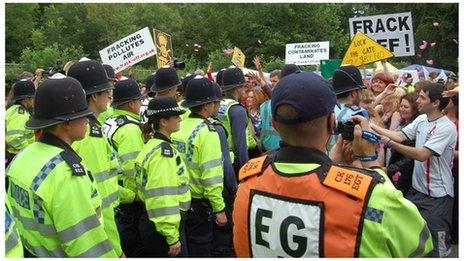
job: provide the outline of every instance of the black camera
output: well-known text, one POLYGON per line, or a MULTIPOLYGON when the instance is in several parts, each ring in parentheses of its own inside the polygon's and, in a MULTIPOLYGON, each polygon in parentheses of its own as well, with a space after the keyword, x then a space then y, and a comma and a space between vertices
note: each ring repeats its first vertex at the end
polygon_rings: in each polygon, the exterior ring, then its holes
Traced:
POLYGON ((339 121, 336 129, 337 134, 342 134, 342 139, 344 140, 353 141, 354 139, 354 126, 357 125, 353 122, 349 121, 343 122, 339 121))
POLYGON ((177 59, 174 59, 173 63, 173 67, 177 70, 181 70, 185 68, 186 64, 185 66, 185 62, 181 61, 177 59))

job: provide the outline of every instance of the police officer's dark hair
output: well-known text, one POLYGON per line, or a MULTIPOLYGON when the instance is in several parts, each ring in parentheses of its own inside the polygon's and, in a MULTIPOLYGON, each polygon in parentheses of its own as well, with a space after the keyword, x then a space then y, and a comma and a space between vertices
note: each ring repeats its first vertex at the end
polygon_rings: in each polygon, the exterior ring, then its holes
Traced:
POLYGON ((201 112, 202 108, 209 103, 205 103, 207 104, 201 104, 203 105, 196 106, 189 108, 191 112, 196 113, 197 113, 201 112))
POLYGON ((443 84, 435 83, 431 83, 427 84, 422 87, 422 91, 428 94, 429 97, 431 102, 435 102, 437 100, 440 102, 439 107, 440 112, 442 110, 447 106, 449 102, 449 98, 444 98, 442 95, 443 91, 445 91, 445 87, 443 84))
POLYGON ((146 123, 142 125, 142 136, 144 140, 144 142, 147 142, 151 137, 151 133, 153 133, 155 131, 159 130, 160 126, 160 122, 161 118, 149 117, 146 123))

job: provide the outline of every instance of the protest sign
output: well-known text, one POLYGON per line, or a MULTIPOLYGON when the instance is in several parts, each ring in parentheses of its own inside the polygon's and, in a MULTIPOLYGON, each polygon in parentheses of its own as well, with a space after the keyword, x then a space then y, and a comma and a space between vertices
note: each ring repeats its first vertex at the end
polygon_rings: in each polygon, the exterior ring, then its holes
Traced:
POLYGON ((396 57, 409 56, 414 56, 415 52, 412 19, 411 12, 401 13, 387 14, 372 16, 350 18, 349 20, 350 36, 353 37, 357 31, 368 35, 372 38, 395 54, 396 57))
POLYGON ((394 57, 392 53, 374 40, 363 34, 358 32, 353 38, 346 53, 343 59, 342 64, 350 64, 354 66, 360 66, 392 57, 394 57))
POLYGON ((157 55, 156 60, 157 58, 157 68, 160 68, 165 65, 169 63, 173 57, 173 53, 172 46, 171 37, 170 35, 156 29, 154 29, 154 36, 156 45, 157 55))
POLYGON ((418 71, 414 70, 399 70, 395 73, 398 75, 398 78, 395 84, 401 87, 405 87, 407 84, 408 75, 409 73, 410 77, 412 80, 411 84, 413 85, 419 81, 420 80, 419 76, 418 71))
POLYGON ((237 47, 234 47, 234 52, 232 56, 232 63, 238 67, 241 68, 243 68, 245 64, 245 56, 243 52, 237 47))
POLYGON ((285 63, 288 64, 304 65, 319 64, 320 60, 329 59, 329 41, 323 42, 298 43, 286 44, 285 63))
POLYGON ((339 59, 332 59, 328 60, 321 60, 320 63, 321 76, 326 79, 328 79, 332 78, 335 70, 340 67, 341 63, 341 60, 339 59))
POLYGON ((151 36, 148 27, 146 27, 138 31, 119 40, 105 48, 99 51, 101 59, 103 64, 107 64, 112 66, 117 74, 119 72, 126 68, 135 64, 143 60, 156 54, 156 52, 152 37, 151 36))

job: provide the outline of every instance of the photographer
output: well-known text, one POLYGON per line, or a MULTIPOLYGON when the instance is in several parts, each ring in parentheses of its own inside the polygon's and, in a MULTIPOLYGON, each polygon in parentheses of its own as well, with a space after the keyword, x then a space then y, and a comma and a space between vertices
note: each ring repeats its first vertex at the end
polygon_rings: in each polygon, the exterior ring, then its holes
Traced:
MULTIPOLYGON (((363 167, 372 169, 364 169, 339 165, 324 153, 326 146, 332 135, 335 124, 335 118, 332 112, 336 102, 336 97, 329 83, 315 73, 309 72, 297 72, 281 78, 272 95, 272 124, 283 139, 280 149, 270 154, 250 160, 240 171, 239 177, 241 181, 235 201, 233 217, 234 225, 234 245, 238 257, 413 257, 426 255, 432 249, 432 242, 425 222, 416 208, 398 192, 388 180, 376 161, 375 148, 381 137, 373 134, 368 121, 359 116, 364 121, 355 121, 360 124, 353 127, 351 149, 363 167), (293 238, 291 248, 288 238, 293 238), (409 222, 397 222, 402 220, 409 222)), ((340 141, 334 149, 335 158, 342 158, 340 141)))
MULTIPOLYGON (((361 115, 368 119, 369 117, 368 112, 363 108, 359 106, 361 98, 361 90, 366 88, 363 83, 360 70, 356 67, 350 65, 348 66, 342 66, 335 71, 333 77, 333 87, 337 98, 337 102, 334 108, 337 126, 347 121, 352 115, 361 115)), ((328 152, 333 147, 337 139, 336 133, 338 135, 337 128, 334 136, 333 135, 328 148, 328 152)))

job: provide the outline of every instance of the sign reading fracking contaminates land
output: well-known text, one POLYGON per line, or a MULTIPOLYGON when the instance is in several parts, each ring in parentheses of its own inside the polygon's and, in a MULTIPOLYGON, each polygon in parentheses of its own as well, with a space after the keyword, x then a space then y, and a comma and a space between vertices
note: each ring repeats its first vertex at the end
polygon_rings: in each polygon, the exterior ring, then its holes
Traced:
POLYGON ((114 43, 103 49, 99 51, 102 63, 110 65, 113 67, 116 73, 121 71, 143 60, 156 54, 156 49, 149 31, 148 26, 138 31, 119 40, 114 43))
POLYGON ((286 44, 285 63, 288 64, 304 65, 319 64, 320 60, 324 60, 329 59, 329 41, 321 42, 298 43, 286 44))
POLYGON ((342 65, 350 64, 354 66, 360 66, 393 57, 394 55, 387 49, 366 35, 358 32, 353 38, 348 48, 342 61, 342 65))
POLYGON ((415 54, 412 17, 411 12, 407 12, 403 13, 385 14, 373 16, 349 18, 350 37, 353 37, 358 32, 366 34, 377 41, 381 45, 393 52, 396 57, 409 56, 414 56, 415 54))

